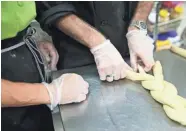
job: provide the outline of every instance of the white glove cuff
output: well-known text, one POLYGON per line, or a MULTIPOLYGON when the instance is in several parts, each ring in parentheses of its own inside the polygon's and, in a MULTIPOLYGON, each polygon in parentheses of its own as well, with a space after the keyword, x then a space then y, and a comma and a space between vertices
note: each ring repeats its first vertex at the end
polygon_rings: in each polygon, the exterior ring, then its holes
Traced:
POLYGON ((127 38, 129 38, 134 35, 139 35, 140 34, 147 35, 147 33, 143 31, 137 30, 133 30, 129 31, 126 35, 127 38))
POLYGON ((47 105, 52 111, 57 105, 58 104, 54 104, 54 100, 53 99, 52 94, 49 89, 48 84, 44 82, 42 82, 42 85, 43 83, 46 88, 49 94, 51 104, 47 104, 47 105))
POLYGON ((98 45, 95 47, 91 49, 90 50, 92 54, 96 51, 100 49, 109 44, 111 44, 109 39, 108 39, 106 40, 102 43, 103 44, 98 45))
POLYGON ((136 42, 133 43, 132 40, 134 40, 138 38, 140 38, 144 40, 145 41, 144 45, 146 43, 149 47, 150 45, 150 47, 153 51, 154 47, 154 44, 153 46, 154 40, 148 36, 149 35, 144 32, 139 30, 131 30, 133 31, 129 31, 126 35, 126 36, 128 40, 128 44, 130 49, 130 45, 136 46, 132 44, 136 44, 134 43, 136 42))

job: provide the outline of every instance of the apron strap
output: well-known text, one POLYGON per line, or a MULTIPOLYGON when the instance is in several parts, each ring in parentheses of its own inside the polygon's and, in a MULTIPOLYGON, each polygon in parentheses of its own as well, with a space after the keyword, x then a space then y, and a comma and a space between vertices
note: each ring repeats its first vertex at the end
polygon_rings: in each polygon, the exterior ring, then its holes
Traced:
POLYGON ((25 45, 25 42, 21 42, 17 44, 7 48, 3 49, 1 49, 1 53, 4 53, 15 49, 23 45, 25 45))
POLYGON ((28 48, 32 54, 35 60, 36 66, 40 75, 42 82, 49 82, 49 78, 50 79, 48 75, 48 73, 46 76, 46 71, 45 70, 47 69, 47 65, 44 62, 44 58, 40 51, 39 51, 37 43, 33 37, 33 36, 36 32, 36 29, 32 27, 29 27, 27 31, 27 34, 23 37, 23 41, 17 44, 7 48, 1 50, 1 53, 3 53, 13 50, 22 46, 26 44, 28 48), (44 69, 45 73, 43 74, 40 64, 44 66, 44 69), (40 58, 38 57, 40 56, 40 58), (39 53, 39 56, 38 55, 39 53))

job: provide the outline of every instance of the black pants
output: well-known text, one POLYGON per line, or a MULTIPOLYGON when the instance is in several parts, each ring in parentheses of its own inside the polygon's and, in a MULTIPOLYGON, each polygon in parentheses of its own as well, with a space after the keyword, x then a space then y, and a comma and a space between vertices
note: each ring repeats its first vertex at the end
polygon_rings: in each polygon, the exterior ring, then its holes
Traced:
MULTIPOLYGON (((2 108, 1 116, 2 124, 2 131, 54 131, 51 112, 49 108, 45 105, 38 105, 36 106, 19 107, 11 108, 2 108)), ((42 81, 40 77, 33 57, 30 51, 26 45, 24 45, 11 51, 6 52, 1 54, 1 68, 2 66, 1 73, 2 79, 4 79, 16 82, 38 83, 42 81)), ((7 40, 3 40, 1 45, 2 49, 15 44, 20 41, 16 39, 9 39, 7 40)))

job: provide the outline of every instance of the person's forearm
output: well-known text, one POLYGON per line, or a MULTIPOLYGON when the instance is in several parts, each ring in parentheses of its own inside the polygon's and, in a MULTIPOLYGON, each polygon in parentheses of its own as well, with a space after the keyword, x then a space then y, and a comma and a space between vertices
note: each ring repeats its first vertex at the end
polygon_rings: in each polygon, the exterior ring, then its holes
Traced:
MULTIPOLYGON (((137 21, 135 20, 139 21, 143 21, 146 22, 149 15, 151 11, 153 6, 153 2, 144 1, 140 1, 138 4, 137 9, 136 7, 135 13, 132 19, 132 21, 137 21)), ((133 28, 135 27, 130 27, 129 25, 129 30, 133 28)))
POLYGON ((73 14, 71 14, 59 20, 56 24, 58 28, 59 29, 63 32, 76 40, 82 44, 90 48, 92 48, 104 42, 107 39, 104 36, 93 27, 84 21, 80 19, 80 18, 73 14))
POLYGON ((140 1, 138 4, 137 8, 134 15, 132 20, 135 20, 146 21, 150 12, 151 12, 153 6, 153 2, 150 2, 140 1))
POLYGON ((17 82, 13 82, 5 80, 2 79, 1 88, 2 88, 1 93, 2 97, 1 101, 2 107, 14 107, 23 106, 34 105, 45 104, 49 104, 50 102, 50 100, 47 89, 45 88, 43 84, 32 84, 17 82))

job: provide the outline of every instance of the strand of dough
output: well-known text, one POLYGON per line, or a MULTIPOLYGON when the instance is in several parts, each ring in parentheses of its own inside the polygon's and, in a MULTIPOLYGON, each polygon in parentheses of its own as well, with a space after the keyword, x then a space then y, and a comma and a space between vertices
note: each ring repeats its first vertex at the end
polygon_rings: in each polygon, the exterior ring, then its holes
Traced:
POLYGON ((181 48, 174 45, 171 45, 171 46, 170 50, 175 53, 181 56, 186 58, 186 50, 181 48))
POLYGON ((162 67, 159 61, 157 61, 154 66, 153 71, 154 76, 145 73, 145 71, 141 68, 143 67, 138 66, 139 70, 140 73, 136 73, 128 72, 128 74, 126 78, 131 80, 133 81, 140 80, 142 85, 145 89, 150 90, 150 93, 153 98, 160 103, 163 104, 163 108, 167 116, 171 119, 185 126, 186 126, 186 99, 178 95, 178 92, 175 86, 172 84, 166 81, 164 81, 164 79, 162 67))

